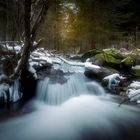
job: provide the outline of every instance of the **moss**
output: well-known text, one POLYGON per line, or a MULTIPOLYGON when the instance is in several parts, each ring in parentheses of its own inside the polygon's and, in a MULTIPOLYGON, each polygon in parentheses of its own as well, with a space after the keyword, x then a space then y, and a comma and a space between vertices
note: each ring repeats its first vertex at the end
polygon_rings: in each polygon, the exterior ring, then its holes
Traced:
POLYGON ((92 50, 91 50, 87 52, 82 55, 82 60, 87 60, 85 59, 90 58, 101 52, 100 50, 94 49, 92 50))
POLYGON ((136 77, 140 77, 140 65, 138 65, 132 68, 132 74, 136 77))
POLYGON ((125 66, 130 66, 134 65, 135 61, 132 57, 129 56, 127 57, 121 61, 125 66))
POLYGON ((95 55, 95 58, 101 59, 105 62, 107 63, 120 64, 123 57, 122 56, 122 55, 118 54, 120 53, 117 53, 115 49, 105 49, 107 50, 103 50, 103 52, 95 55))

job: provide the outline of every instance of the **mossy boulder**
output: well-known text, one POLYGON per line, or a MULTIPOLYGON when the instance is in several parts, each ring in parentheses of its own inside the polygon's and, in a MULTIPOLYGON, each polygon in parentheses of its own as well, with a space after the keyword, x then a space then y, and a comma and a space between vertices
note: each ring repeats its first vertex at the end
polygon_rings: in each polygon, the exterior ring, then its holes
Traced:
POLYGON ((127 57, 120 62, 122 63, 126 66, 132 67, 134 65, 135 61, 131 56, 129 56, 127 57))
POLYGON ((85 60, 94 56, 99 53, 101 53, 101 51, 96 49, 92 49, 94 50, 91 50, 83 54, 81 58, 82 58, 83 61, 85 61, 85 60))
POLYGON ((137 66, 132 67, 132 75, 136 77, 140 77, 140 65, 135 65, 137 66))
POLYGON ((131 70, 132 66, 136 65, 135 64, 135 59, 133 57, 129 56, 125 58, 121 61, 121 73, 127 74, 131 73, 131 70))
POLYGON ((91 62, 96 65, 102 66, 103 64, 103 60, 99 58, 92 57, 90 58, 90 62, 91 62))
POLYGON ((102 80, 104 77, 114 73, 115 72, 117 71, 114 70, 109 68, 101 67, 99 68, 101 69, 90 69, 86 68, 84 73, 85 75, 86 76, 91 79, 96 79, 98 81, 102 81, 102 80))
POLYGON ((95 55, 95 58, 102 60, 105 66, 106 65, 112 67, 118 67, 121 63, 122 59, 124 59, 124 57, 114 49, 106 49, 104 50, 100 53, 95 55))

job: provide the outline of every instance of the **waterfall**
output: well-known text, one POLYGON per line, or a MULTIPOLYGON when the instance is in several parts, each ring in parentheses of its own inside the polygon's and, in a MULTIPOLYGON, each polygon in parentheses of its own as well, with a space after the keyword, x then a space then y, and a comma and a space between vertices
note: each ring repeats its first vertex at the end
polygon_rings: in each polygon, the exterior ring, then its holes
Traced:
MULTIPOLYGON (((37 99, 38 99, 52 105, 60 104, 72 97, 74 97, 85 94, 102 95, 104 94, 104 90, 103 89, 98 83, 91 81, 90 81, 81 73, 74 73, 76 74, 72 74, 64 76, 65 80, 66 79, 65 83, 63 83, 61 84, 60 82, 52 83, 52 79, 51 77, 47 77, 41 80, 39 80, 37 87, 36 93, 37 95, 37 99)), ((56 79, 55 79, 57 82, 57 78, 60 79, 58 78, 60 77, 55 77, 56 79)))

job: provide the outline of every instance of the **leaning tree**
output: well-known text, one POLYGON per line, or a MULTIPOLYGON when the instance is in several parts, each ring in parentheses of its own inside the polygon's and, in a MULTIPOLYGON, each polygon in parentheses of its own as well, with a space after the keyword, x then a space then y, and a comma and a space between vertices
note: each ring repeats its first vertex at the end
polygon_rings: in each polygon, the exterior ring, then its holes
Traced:
MULTIPOLYGON (((37 31, 39 27, 46 17, 47 11, 49 7, 52 2, 51 0, 7 0, 3 1, 5 0, 1 1, 0 10, 2 12, 2 16, 0 16, 1 21, 3 21, 3 26, 5 26, 4 35, 5 37, 1 40, 7 41, 11 40, 13 41, 17 40, 20 42, 22 41, 24 45, 23 46, 21 51, 20 54, 17 54, 13 52, 10 52, 8 49, 0 47, 0 52, 1 56, 3 55, 6 59, 8 58, 12 58, 8 60, 16 62, 16 65, 14 62, 13 71, 9 72, 12 73, 8 75, 10 80, 13 80, 20 76, 22 72, 24 72, 27 68, 28 64, 28 60, 31 52, 33 49, 33 41, 34 43, 36 37, 37 31), (11 26, 12 29, 13 27, 13 30, 9 30, 11 26), (12 37, 10 37, 10 34, 12 34, 12 37), (13 20, 10 19, 13 18, 13 20), (14 9, 13 7, 14 4, 14 9)), ((9 62, 9 64, 12 64, 12 62, 9 62)))

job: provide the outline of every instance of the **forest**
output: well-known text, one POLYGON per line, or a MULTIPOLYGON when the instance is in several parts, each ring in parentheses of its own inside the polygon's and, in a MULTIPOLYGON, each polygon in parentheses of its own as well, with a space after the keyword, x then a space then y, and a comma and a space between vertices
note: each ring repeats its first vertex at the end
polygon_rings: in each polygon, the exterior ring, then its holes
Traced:
POLYGON ((140 130, 140 36, 140 4, 138 0, 0 0, 0 137, 3 140, 15 139, 28 140, 103 140, 136 140, 140 139, 139 129, 140 130))
MULTIPOLYGON (((35 0, 31 2, 31 9, 30 13, 31 18, 30 23, 32 29, 36 22, 39 24, 36 25, 34 41, 38 39, 43 38, 43 45, 48 49, 53 49, 63 51, 72 51, 82 49, 78 51, 86 51, 90 49, 97 48, 105 48, 113 45, 119 47, 124 46, 128 44, 131 47, 138 47, 139 41, 139 25, 140 27, 139 18, 139 0, 104 0, 106 1, 98 0, 54 0, 50 1, 45 0, 39 1, 35 0), (42 23, 39 23, 40 19, 42 23)), ((1 0, 0 5, 1 12, 0 15, 1 22, 0 25, 0 41, 24 41, 24 34, 24 1, 8 0, 1 0)))

